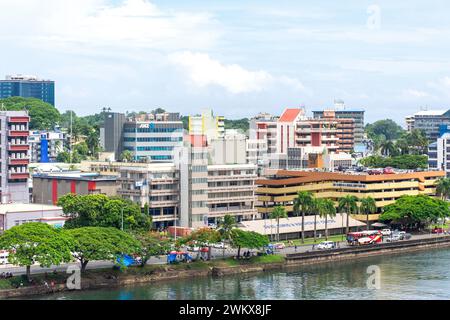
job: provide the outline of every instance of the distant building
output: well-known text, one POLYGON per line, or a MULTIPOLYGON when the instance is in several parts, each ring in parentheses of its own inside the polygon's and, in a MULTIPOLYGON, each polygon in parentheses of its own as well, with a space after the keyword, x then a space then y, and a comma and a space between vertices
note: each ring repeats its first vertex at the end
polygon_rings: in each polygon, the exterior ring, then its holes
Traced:
POLYGON ((40 163, 56 162, 56 159, 59 153, 63 152, 67 141, 67 136, 64 132, 41 131, 30 131, 29 139, 30 149, 30 161, 34 163, 42 162, 40 163))
POLYGON ((2 204, 0 207, 0 233, 18 225, 31 222, 40 222, 49 224, 58 227, 62 227, 68 218, 64 217, 63 210, 61 207, 51 205, 33 204, 21 204, 2 204))
MULTIPOLYGON (((356 109, 346 109, 345 104, 341 101, 335 101, 334 107, 333 112, 334 110, 334 115, 336 119, 354 119, 354 144, 362 144, 364 139, 364 130, 365 126, 364 119, 364 115, 365 111, 356 109)), ((326 109, 328 110, 313 111, 314 118, 323 118, 326 113, 333 109, 326 109)))
POLYGON ((138 115, 133 118, 126 118, 125 114, 115 113, 105 113, 105 119, 104 126, 101 133, 103 140, 101 144, 104 148, 106 152, 114 152, 117 161, 124 150, 129 150, 133 155, 134 160, 138 161, 159 162, 171 161, 173 158, 173 151, 176 146, 182 145, 183 141, 183 125, 178 113, 166 113, 157 114, 146 114, 138 115))
POLYGON ((439 129, 441 125, 450 125, 450 110, 426 110, 424 111, 420 111, 410 116, 406 116, 406 121, 408 130, 419 129, 424 131, 427 138, 430 142, 434 142, 439 137, 440 133, 439 129))
POLYGON ((49 173, 39 173, 33 174, 33 185, 32 198, 34 203, 47 204, 56 204, 59 198, 67 194, 72 193, 80 195, 97 194, 103 194, 109 196, 116 196, 118 187, 116 183, 117 179, 115 176, 103 176, 97 173, 65 172, 51 172, 49 173))
POLYGON ((54 106, 55 106, 55 85, 54 81, 48 80, 42 80, 35 76, 15 75, 16 76, 7 75, 5 80, 0 80, 0 99, 2 99, 16 96, 18 97, 31 98, 29 97, 40 99, 54 106))
POLYGON ((450 125, 441 125, 439 128, 439 138, 438 138, 428 146, 428 164, 430 170, 442 170, 446 172, 447 177, 450 177, 450 125))
POLYGON ((224 123, 224 116, 214 116, 213 111, 208 109, 202 111, 201 115, 189 116, 189 121, 188 126, 190 135, 205 135, 210 142, 213 139, 219 139, 224 137, 225 126, 224 123))
POLYGON ((30 147, 28 142, 29 130, 29 123, 30 119, 26 111, 0 111, 0 192, 2 204, 14 202, 19 203, 29 203, 29 190, 28 183, 29 173, 28 168, 30 161, 28 153, 30 147))
POLYGON ((219 165, 228 164, 247 164, 247 156, 246 151, 247 139, 245 135, 238 132, 234 130, 226 130, 225 137, 216 139, 211 139, 211 140, 208 146, 209 152, 209 164, 215 164, 219 165))

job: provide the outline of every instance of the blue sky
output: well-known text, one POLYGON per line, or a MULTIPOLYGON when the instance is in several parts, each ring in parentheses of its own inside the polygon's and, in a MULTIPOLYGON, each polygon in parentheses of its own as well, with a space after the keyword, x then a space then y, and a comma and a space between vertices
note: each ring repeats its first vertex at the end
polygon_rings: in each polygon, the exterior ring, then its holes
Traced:
POLYGON ((1 28, 0 76, 17 73, 38 75, 56 81, 57 107, 61 110, 74 109, 80 114, 96 113, 105 106, 117 111, 146 110, 161 107, 184 114, 196 113, 206 106, 229 118, 249 117, 261 111, 277 114, 287 107, 305 106, 308 111, 332 106, 334 98, 344 100, 348 108, 365 108, 368 122, 390 117, 403 125, 405 116, 424 107, 441 109, 449 108, 450 92, 450 21, 447 17, 450 5, 444 1, 304 1, 218 1, 72 0, 1 0, 0 5, 0 20, 5 27, 1 28))

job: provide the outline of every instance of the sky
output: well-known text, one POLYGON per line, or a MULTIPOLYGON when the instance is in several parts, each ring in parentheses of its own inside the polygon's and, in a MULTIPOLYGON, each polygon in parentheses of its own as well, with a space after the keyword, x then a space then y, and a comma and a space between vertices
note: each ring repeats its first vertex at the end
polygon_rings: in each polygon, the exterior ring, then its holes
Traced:
POLYGON ((185 115, 198 113, 205 108, 212 108, 215 113, 233 119, 252 116, 260 112, 279 114, 286 108, 304 106, 307 111, 332 107, 335 99, 344 100, 347 109, 366 109, 366 123, 390 117, 404 126, 404 117, 422 109, 450 109, 450 34, 449 3, 443 0, 415 1, 367 1, 363 0, 331 1, 200 0, 0 0, 0 77, 9 74, 35 75, 56 81, 56 106, 60 111, 73 110, 82 115, 100 112, 103 107, 109 107, 114 111, 149 111, 159 107, 185 115))

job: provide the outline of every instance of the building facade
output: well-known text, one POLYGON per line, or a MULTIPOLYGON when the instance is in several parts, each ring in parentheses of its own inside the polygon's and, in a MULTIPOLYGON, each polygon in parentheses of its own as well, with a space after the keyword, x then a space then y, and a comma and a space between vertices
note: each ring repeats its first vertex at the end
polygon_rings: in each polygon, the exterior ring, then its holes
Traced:
POLYGON ((81 195, 96 194, 103 194, 109 196, 116 196, 118 187, 116 182, 117 178, 114 176, 103 176, 96 173, 66 172, 52 172, 48 173, 39 173, 33 174, 33 185, 32 198, 34 203, 51 205, 55 205, 60 197, 70 193, 81 195))
POLYGON ((335 101, 335 109, 329 109, 317 111, 313 111, 313 118, 322 118, 326 116, 330 111, 334 111, 334 117, 337 119, 353 119, 353 132, 354 136, 353 143, 356 144, 362 144, 364 139, 364 129, 365 125, 364 120, 364 115, 365 111, 356 109, 346 109, 343 102, 335 101))
POLYGON ((427 138, 430 142, 433 142, 440 137, 440 126, 445 125, 443 126, 450 125, 450 110, 427 110, 418 112, 411 116, 407 116, 405 120, 406 120, 408 130, 418 129, 424 131, 427 138))
POLYGON ((28 182, 29 174, 28 167, 30 162, 29 155, 29 145, 28 141, 29 131, 29 123, 30 119, 26 111, 0 111, 0 182, 1 204, 13 202, 24 203, 29 203, 30 196, 28 182))
POLYGON ((17 75, 13 76, 9 75, 4 80, 0 80, 0 99, 2 99, 17 96, 17 97, 32 98, 36 98, 55 106, 55 85, 54 81, 48 80, 42 80, 35 76, 29 76, 17 75))
POLYGON ((174 163, 152 163, 150 164, 142 164, 134 166, 129 166, 123 163, 119 170, 119 175, 117 179, 119 184, 118 193, 122 198, 130 200, 140 205, 142 209, 147 208, 149 216, 151 215, 153 223, 158 227, 166 227, 175 225, 179 225, 178 220, 179 201, 180 187, 179 173, 174 163))
POLYGON ((257 178, 257 167, 253 164, 237 164, 235 165, 209 165, 207 169, 208 171, 208 196, 207 200, 208 214, 208 223, 217 224, 218 220, 226 215, 230 215, 235 217, 237 221, 250 220, 257 218, 256 202, 255 193, 256 186, 255 182, 257 178))
MULTIPOLYGON (((258 212, 263 215, 267 216, 272 211, 275 206, 280 205, 285 207, 289 214, 293 214, 293 202, 299 191, 311 191, 316 198, 328 198, 333 200, 337 204, 339 198, 349 195, 353 195, 360 199, 369 196, 375 199, 376 203, 376 207, 380 210, 385 206, 393 203, 399 198, 404 195, 418 195, 423 194, 432 196, 436 196, 436 186, 437 180, 445 175, 445 171, 433 171, 387 174, 378 175, 358 174, 350 174, 323 172, 291 171, 280 171, 270 178, 257 180, 258 212)), ((377 220, 379 215, 373 215, 371 220, 377 220)), ((365 220, 364 214, 360 219, 365 220)))
POLYGON ((30 131, 29 139, 30 151, 29 155, 31 162, 35 163, 42 162, 40 163, 56 162, 56 159, 59 153, 64 151, 64 147, 67 143, 67 134, 60 132, 38 131, 30 131))
POLYGON ((188 125, 190 135, 205 135, 210 142, 213 139, 220 139, 224 137, 225 128, 223 116, 214 116, 212 109, 204 109, 200 115, 193 116, 189 116, 189 120, 188 125))

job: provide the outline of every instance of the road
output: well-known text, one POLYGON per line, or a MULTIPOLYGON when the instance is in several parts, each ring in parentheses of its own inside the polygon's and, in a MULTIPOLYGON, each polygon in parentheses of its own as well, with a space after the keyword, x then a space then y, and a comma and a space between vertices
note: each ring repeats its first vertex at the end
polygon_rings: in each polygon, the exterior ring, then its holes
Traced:
MULTIPOLYGON (((31 271, 32 274, 52 273, 55 269, 58 272, 66 272, 69 266, 74 265, 80 265, 74 262, 75 263, 64 264, 57 266, 53 266, 49 268, 42 268, 38 265, 32 266, 31 271)), ((300 253, 314 250, 312 243, 307 245, 300 245, 296 247, 292 246, 292 247, 289 246, 283 249, 275 251, 276 253, 284 255, 292 253, 300 253)), ((213 259, 219 259, 224 257, 231 257, 237 255, 237 249, 226 249, 224 254, 222 249, 218 249, 212 248, 211 254, 213 259)), ((26 267, 13 266, 8 264, 9 265, 0 265, 0 273, 6 272, 10 272, 14 275, 22 275, 26 273, 26 267)), ((110 261, 92 261, 87 265, 87 269, 94 269, 109 268, 115 265, 110 261)), ((166 264, 166 259, 165 255, 160 257, 153 257, 146 263, 151 265, 162 264, 166 264)), ((423 239, 433 237, 439 237, 439 235, 426 233, 428 234, 414 234, 411 240, 423 239)), ((339 242, 339 248, 348 247, 347 242, 339 242)), ((196 258, 196 252, 192 252, 191 255, 196 258)), ((245 249, 241 249, 241 254, 247 250, 245 249)), ((401 240, 405 242, 409 240, 401 240)))

